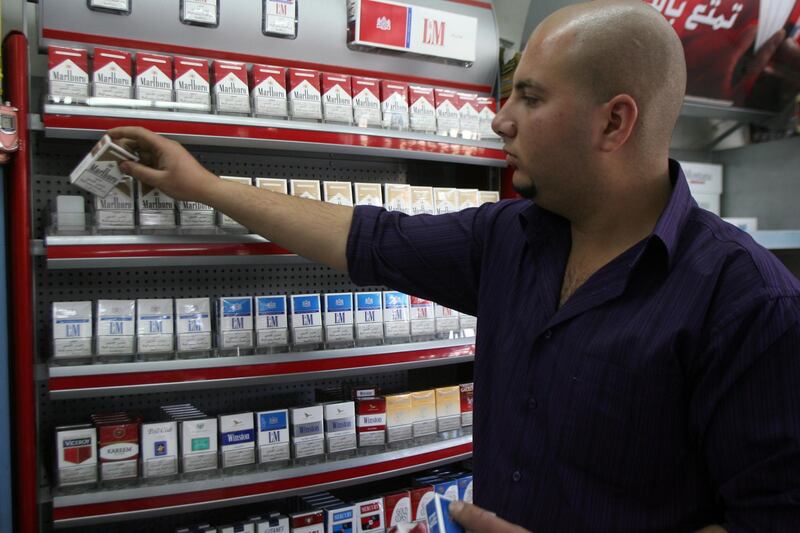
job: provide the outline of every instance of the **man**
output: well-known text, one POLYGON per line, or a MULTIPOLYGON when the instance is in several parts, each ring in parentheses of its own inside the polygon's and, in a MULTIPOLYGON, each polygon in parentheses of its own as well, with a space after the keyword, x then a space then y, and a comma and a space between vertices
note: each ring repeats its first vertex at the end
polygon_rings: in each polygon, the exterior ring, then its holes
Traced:
POLYGON ((800 531, 800 285, 778 261, 741 232, 695 205, 678 164, 668 160, 669 139, 681 106, 686 80, 682 47, 670 25, 652 8, 634 0, 600 0, 559 10, 534 31, 516 73, 514 92, 493 123, 515 168, 514 186, 530 200, 506 201, 449 215, 410 217, 372 207, 349 208, 288 197, 222 181, 204 169, 177 144, 135 127, 112 130, 112 136, 140 152, 146 165, 126 164, 129 173, 175 197, 207 203, 270 239, 309 258, 349 273, 356 284, 384 284, 479 316, 475 369, 474 478, 476 506, 456 505, 453 516, 474 531, 595 532, 696 531, 800 531))

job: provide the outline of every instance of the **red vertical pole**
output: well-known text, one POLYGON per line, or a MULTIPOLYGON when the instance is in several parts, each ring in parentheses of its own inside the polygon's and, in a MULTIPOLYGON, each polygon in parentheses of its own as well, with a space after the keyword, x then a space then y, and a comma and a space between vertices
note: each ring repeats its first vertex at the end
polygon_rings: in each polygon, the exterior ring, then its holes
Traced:
POLYGON ((21 533, 36 533, 38 529, 37 427, 34 384, 33 282, 32 275, 33 266, 30 251, 31 236, 30 143, 28 124, 29 98, 28 41, 21 32, 11 32, 4 41, 6 98, 19 110, 17 124, 20 150, 12 157, 9 188, 9 249, 10 295, 9 306, 15 310, 10 319, 9 327, 13 382, 12 386, 13 400, 12 425, 15 469, 14 480, 15 531, 21 533))

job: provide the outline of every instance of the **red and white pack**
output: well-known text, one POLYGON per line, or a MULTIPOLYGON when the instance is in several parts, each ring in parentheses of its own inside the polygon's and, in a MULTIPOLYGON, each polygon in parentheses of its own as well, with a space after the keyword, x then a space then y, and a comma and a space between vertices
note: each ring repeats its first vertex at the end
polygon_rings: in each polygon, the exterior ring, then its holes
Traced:
POLYGON ((210 111, 210 87, 209 68, 208 61, 204 59, 176 56, 174 59, 174 78, 175 100, 176 102, 202 105, 204 111, 210 111))
POLYGON ((499 138, 492 128, 492 123, 496 115, 496 101, 494 97, 479 97, 478 100, 479 126, 479 131, 481 138, 499 138))
POLYGON ((356 400, 358 446, 385 445, 386 418, 386 404, 384 398, 363 398, 356 400))
POLYGON ((381 127, 380 80, 372 78, 360 77, 353 76, 351 81, 352 83, 353 105, 354 120, 355 124, 361 127, 381 127))
POLYGON ((349 75, 330 73, 322 73, 322 81, 321 90, 322 94, 323 116, 326 122, 333 122, 353 124, 353 105, 351 79, 349 75))
POLYGON ((140 449, 139 440, 139 422, 127 417, 123 419, 98 419, 97 423, 98 441, 98 452, 100 460, 100 474, 101 480, 106 481, 126 479, 134 479, 138 477, 138 462, 140 449))
POLYGON ((384 514, 385 512, 384 524, 387 528, 392 526, 411 521, 411 513, 410 494, 408 490, 404 490, 389 494, 384 496, 384 514))
POLYGON ((434 89, 430 87, 412 86, 409 86, 409 121, 411 130, 423 132, 436 132, 436 114, 434 94, 434 89))
POLYGON ((409 123, 408 88, 408 84, 402 82, 388 81, 385 80, 380 82, 381 94, 381 109, 383 117, 383 128, 400 129, 408 129, 409 123))
POLYGON ((313 70, 290 68, 288 72, 289 88, 289 115, 294 118, 316 120, 322 120, 320 72, 313 70))
POLYGON ((427 519, 427 514, 426 507, 428 502, 433 499, 435 494, 434 487, 430 485, 414 488, 410 490, 410 496, 412 516, 412 520, 423 520, 427 519))
POLYGON ((85 49, 56 46, 48 46, 48 90, 50 95, 62 97, 75 96, 89 96, 88 54, 85 49))
POLYGON ((458 92, 459 110, 459 116, 461 136, 466 139, 477 139, 479 130, 478 94, 474 93, 458 92))
POLYGON ((144 100, 167 101, 173 101, 173 78, 172 57, 141 52, 136 54, 135 98, 144 100))
POLYGON ((457 137, 460 123, 460 116, 459 109, 460 107, 458 95, 455 91, 447 89, 435 89, 435 100, 437 123, 437 134, 457 137))
POLYGON ((213 63, 213 76, 214 84, 213 89, 215 110, 219 113, 230 114, 250 114, 250 98, 247 67, 244 63, 218 60, 213 63))
POLYGON ((132 98, 132 58, 130 52, 101 48, 94 48, 92 81, 94 96, 124 98, 132 98))
POLYGON ((287 71, 286 67, 253 64, 251 72, 252 76, 252 89, 251 93, 253 112, 258 116, 267 116, 284 118, 288 116, 287 95, 287 71))
POLYGON ((460 400, 461 422, 461 426, 471 426, 473 419, 473 383, 460 384, 460 400))

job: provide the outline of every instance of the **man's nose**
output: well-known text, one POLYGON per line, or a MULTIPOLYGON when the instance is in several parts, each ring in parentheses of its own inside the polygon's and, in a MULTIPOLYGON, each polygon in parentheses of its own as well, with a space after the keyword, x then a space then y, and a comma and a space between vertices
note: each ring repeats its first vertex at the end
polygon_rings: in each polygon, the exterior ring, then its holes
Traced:
POLYGON ((503 138, 513 138, 516 134, 516 124, 508 116, 507 108, 505 106, 499 110, 492 122, 492 127, 493 131, 503 138))

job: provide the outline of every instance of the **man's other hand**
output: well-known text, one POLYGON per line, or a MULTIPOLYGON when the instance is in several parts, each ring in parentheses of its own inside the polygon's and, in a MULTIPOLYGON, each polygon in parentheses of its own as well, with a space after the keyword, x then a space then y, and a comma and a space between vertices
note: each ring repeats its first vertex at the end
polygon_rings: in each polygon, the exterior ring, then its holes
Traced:
POLYGON ((460 501, 456 501, 449 505, 449 511, 452 518, 458 522, 468 531, 476 533, 521 533, 528 532, 528 530, 508 522, 496 516, 492 513, 474 505, 460 501))

